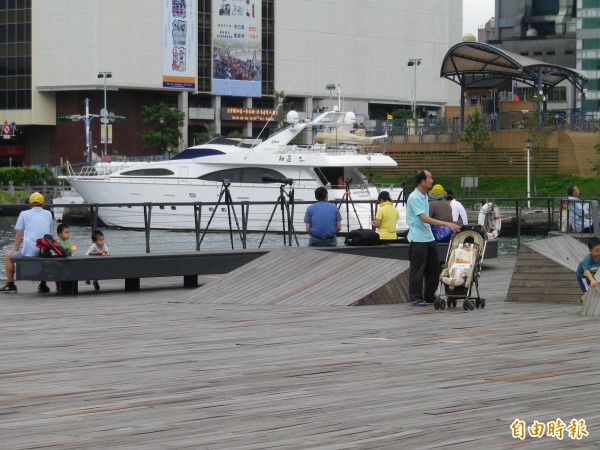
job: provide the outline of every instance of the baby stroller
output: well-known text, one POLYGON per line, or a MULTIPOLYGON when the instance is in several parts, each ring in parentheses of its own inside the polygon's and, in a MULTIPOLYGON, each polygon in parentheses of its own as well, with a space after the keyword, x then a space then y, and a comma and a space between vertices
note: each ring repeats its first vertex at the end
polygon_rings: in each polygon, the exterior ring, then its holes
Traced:
POLYGON ((476 307, 485 308, 485 299, 481 298, 479 294, 478 283, 487 241, 487 233, 481 225, 464 225, 460 232, 454 235, 450 241, 445 262, 442 267, 437 297, 434 302, 434 309, 443 309, 447 307, 456 307, 458 299, 463 299, 463 310, 472 310, 476 307), (477 295, 471 295, 474 285, 477 295))

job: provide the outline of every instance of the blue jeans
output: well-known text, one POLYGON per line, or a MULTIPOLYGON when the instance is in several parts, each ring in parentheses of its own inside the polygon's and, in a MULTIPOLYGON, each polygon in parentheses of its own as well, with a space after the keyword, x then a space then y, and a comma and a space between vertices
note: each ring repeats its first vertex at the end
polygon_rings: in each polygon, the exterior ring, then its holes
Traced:
POLYGON ((321 238, 313 236, 310 236, 309 242, 309 246, 325 247, 332 246, 337 246, 337 238, 338 237, 334 236, 330 238, 321 238))

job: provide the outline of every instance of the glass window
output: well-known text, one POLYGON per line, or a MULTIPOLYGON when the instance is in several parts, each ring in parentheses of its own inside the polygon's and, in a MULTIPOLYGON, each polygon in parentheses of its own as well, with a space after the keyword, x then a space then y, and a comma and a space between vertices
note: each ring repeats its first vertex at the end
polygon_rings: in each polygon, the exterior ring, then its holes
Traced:
POLYGON ((142 169, 137 169, 124 172, 120 175, 133 176, 167 176, 174 175, 173 171, 163 168, 144 168, 142 169))
POLYGON ((198 178, 207 181, 239 183, 284 183, 286 179, 280 172, 271 169, 263 168, 233 168, 214 172, 204 175, 198 178))
POLYGON ((600 28, 600 18, 584 18, 583 21, 582 25, 583 29, 596 29, 600 28))
POLYGON ((583 8, 600 8, 600 0, 583 0, 583 8))
POLYGON ((600 48, 600 39, 583 39, 582 42, 582 47, 584 50, 591 49, 596 49, 600 48))
POLYGON ((585 70, 600 70, 600 59, 586 59, 582 60, 582 69, 585 70))

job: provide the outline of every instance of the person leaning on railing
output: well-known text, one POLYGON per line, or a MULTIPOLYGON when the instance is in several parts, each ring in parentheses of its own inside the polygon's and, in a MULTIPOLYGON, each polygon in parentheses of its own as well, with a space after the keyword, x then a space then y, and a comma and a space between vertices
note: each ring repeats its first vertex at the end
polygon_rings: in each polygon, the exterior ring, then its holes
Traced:
POLYGON ((567 191, 568 195, 568 226, 571 231, 579 233, 587 233, 592 231, 590 216, 590 207, 589 203, 585 202, 580 199, 580 192, 577 186, 573 185, 568 187, 567 191))

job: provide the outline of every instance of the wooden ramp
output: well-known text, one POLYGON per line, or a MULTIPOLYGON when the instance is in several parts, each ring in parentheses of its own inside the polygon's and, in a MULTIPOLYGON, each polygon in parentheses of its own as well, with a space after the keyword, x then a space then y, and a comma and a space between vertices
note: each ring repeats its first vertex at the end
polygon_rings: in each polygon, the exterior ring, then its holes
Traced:
POLYGON ((575 276, 575 271, 579 263, 588 252, 587 246, 576 239, 565 235, 522 244, 518 253, 506 300, 511 301, 535 301, 559 303, 575 303, 581 294, 579 286, 575 276))
POLYGON ((408 301, 408 261, 335 253, 308 248, 286 247, 274 250, 250 263, 229 273, 219 280, 213 281, 195 290, 186 300, 191 303, 216 304, 297 305, 358 305, 400 303, 408 301))

